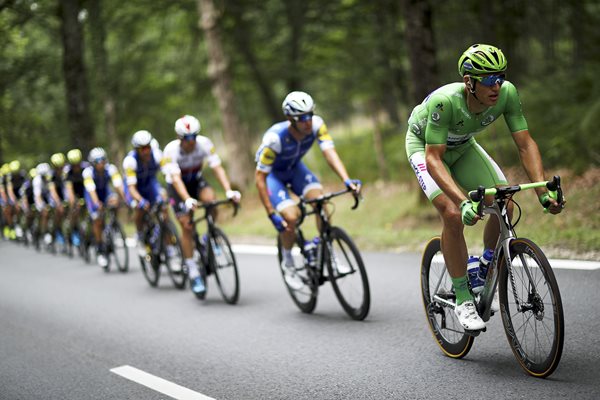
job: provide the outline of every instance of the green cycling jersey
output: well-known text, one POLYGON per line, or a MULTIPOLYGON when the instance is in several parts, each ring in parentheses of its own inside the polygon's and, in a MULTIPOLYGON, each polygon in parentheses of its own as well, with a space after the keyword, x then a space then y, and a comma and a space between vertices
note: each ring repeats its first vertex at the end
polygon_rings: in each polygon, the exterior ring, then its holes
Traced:
POLYGON ((409 125, 407 134, 406 149, 408 157, 418 151, 422 151, 425 144, 446 144, 451 149, 472 141, 474 136, 503 115, 509 129, 513 133, 528 129, 517 91, 514 85, 508 81, 504 81, 501 87, 497 103, 479 114, 474 114, 468 110, 466 99, 465 84, 461 82, 453 83, 443 86, 434 91, 420 104, 414 108, 408 121, 409 125))

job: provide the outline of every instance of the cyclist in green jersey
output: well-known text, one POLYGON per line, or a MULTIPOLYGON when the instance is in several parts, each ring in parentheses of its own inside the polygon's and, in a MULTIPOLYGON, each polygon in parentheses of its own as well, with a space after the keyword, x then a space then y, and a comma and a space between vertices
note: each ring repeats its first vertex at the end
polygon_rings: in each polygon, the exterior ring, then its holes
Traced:
MULTIPOLYGON (((463 230, 465 225, 474 225, 480 218, 473 211, 466 192, 477 189, 478 185, 490 186, 507 184, 506 178, 496 163, 476 141, 474 136, 500 117, 504 117, 518 150, 523 168, 532 182, 545 180, 541 157, 537 144, 530 135, 517 91, 513 84, 505 80, 507 61, 501 50, 491 45, 475 44, 467 49, 459 58, 458 69, 464 81, 443 86, 434 91, 411 112, 406 139, 407 156, 422 189, 439 212, 443 223, 442 236, 442 252, 456 292, 456 316, 466 330, 479 330, 485 328, 485 323, 477 313, 467 281, 466 266, 468 255, 463 230)), ((499 222, 495 216, 490 216, 485 228, 483 240, 485 249, 494 249, 499 234, 499 222)), ((547 207, 552 214, 560 213, 563 208, 540 187, 537 192, 541 204, 547 207)), ((498 310, 497 296, 491 308, 498 310)))

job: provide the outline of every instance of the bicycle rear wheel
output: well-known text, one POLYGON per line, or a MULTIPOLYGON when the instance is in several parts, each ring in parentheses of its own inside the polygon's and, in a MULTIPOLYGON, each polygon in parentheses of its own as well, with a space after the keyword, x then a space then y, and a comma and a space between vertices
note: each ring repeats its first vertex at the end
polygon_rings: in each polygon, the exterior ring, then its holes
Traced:
POLYGON ((125 234, 122 228, 118 222, 114 222, 110 227, 111 231, 111 236, 112 242, 110 245, 110 253, 112 253, 113 257, 120 272, 124 273, 128 271, 129 257, 125 234))
POLYGON ((214 227, 213 232, 208 249, 208 257, 217 281, 221 293, 224 300, 229 304, 233 304, 237 303, 239 296, 239 277, 236 260, 227 237, 219 228, 214 227))
POLYGON ((354 243, 346 232, 340 228, 336 227, 331 227, 329 235, 329 241, 326 245, 323 253, 331 283, 337 298, 348 315, 355 320, 363 320, 367 316, 370 306, 370 292, 368 279, 365 267, 359 251, 354 243))
POLYGON ((158 258, 154 255, 151 246, 146 242, 144 242, 145 254, 138 254, 138 256, 143 274, 145 278, 151 287, 157 287, 160 277, 160 262, 155 259, 158 258))
POLYGON ((170 277, 175 287, 182 290, 185 286, 187 275, 184 269, 184 259, 179 238, 175 227, 170 222, 164 225, 162 234, 164 254, 165 254, 165 262, 170 277))
MULTIPOLYGON (((294 266, 303 266, 299 272, 303 272, 306 277, 302 279, 304 283, 303 287, 297 290, 290 287, 285 279, 285 272, 281 266, 283 260, 281 239, 278 234, 277 244, 278 252, 278 264, 285 285, 293 301, 300 310, 305 313, 312 313, 316 306, 317 302, 318 288, 311 276, 307 274, 307 270, 306 261, 301 252, 296 256, 294 256, 294 266)), ((299 246, 302 240, 299 236, 296 245, 299 246)))
POLYGON ((441 249, 441 237, 434 237, 427 244, 424 251, 421 264, 421 282, 422 298, 428 323, 438 345, 446 356, 459 359, 467 355, 473 345, 474 337, 467 334, 455 315, 453 308, 442 299, 455 304, 455 296, 452 284, 441 249))
POLYGON ((549 376, 558 366, 562 353, 564 338, 564 318, 561 298, 557 282, 551 267, 546 257, 538 246, 528 239, 520 238, 513 240, 510 245, 510 256, 512 263, 510 274, 505 254, 500 257, 499 296, 502 319, 509 344, 521 367, 530 375, 543 378, 549 376))

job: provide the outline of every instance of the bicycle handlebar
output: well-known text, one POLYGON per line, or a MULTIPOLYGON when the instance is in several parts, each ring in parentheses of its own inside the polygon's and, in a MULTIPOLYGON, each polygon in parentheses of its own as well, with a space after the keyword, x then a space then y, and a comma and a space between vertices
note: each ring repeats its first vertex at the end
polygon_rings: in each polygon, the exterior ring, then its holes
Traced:
POLYGON ((302 196, 298 204, 299 209, 300 207, 301 215, 297 226, 301 225, 305 217, 312 213, 307 213, 304 204, 310 204, 323 203, 330 199, 347 193, 352 192, 354 199, 354 204, 351 208, 353 211, 357 208, 362 197, 359 193, 355 193, 351 188, 347 188, 336 192, 327 193, 313 199, 304 199, 302 196))
MULTIPOLYGON (((477 190, 471 191, 468 194, 472 202, 472 208, 478 215, 483 216, 483 208, 481 202, 486 195, 493 195, 497 199, 503 199, 519 191, 524 190, 541 187, 546 187, 550 197, 558 201, 559 205, 563 206, 564 202, 564 198, 559 176, 554 176, 552 180, 517 185, 496 187, 492 188, 486 188, 483 186, 479 186, 477 190)), ((548 212, 548 208, 551 202, 547 202, 544 206, 544 212, 548 212)))
MULTIPOLYGON (((233 199, 224 199, 220 200, 216 200, 209 202, 198 202, 197 208, 201 208, 205 209, 207 213, 212 209, 224 204, 231 203, 234 208, 234 212, 233 216, 235 217, 239 211, 240 205, 238 202, 233 201, 233 199)), ((206 218, 206 214, 204 217, 199 217, 194 220, 193 215, 195 210, 193 209, 188 211, 192 223, 194 224, 206 218)))

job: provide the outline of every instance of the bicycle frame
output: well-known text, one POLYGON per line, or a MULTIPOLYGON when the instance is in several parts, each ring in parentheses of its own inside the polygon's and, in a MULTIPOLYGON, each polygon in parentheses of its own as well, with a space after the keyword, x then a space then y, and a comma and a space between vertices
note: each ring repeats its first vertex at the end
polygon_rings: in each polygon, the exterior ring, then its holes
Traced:
MULTIPOLYGON (((300 199, 298 206, 301 212, 301 215, 296 226, 296 233, 299 243, 304 243, 304 237, 300 227, 307 216, 318 214, 321 221, 321 227, 319 231, 319 236, 320 242, 317 249, 317 257, 315 261, 316 269, 319 273, 317 277, 319 280, 318 284, 324 283, 323 275, 324 259, 323 255, 325 250, 323 246, 328 246, 329 255, 332 253, 330 235, 331 226, 328 214, 324 206, 329 199, 342 195, 352 191, 349 189, 339 191, 323 195, 316 198, 307 200, 303 198, 300 199), (312 211, 306 211, 305 204, 314 204, 312 211)), ((357 209, 360 200, 360 196, 354 195, 355 202, 351 209, 357 209)), ((304 250, 304 246, 299 246, 302 255, 306 261, 307 255, 304 250)))
MULTIPOLYGON (((194 210, 189 210, 190 220, 191 223, 194 227, 194 236, 198 239, 198 233, 195 226, 201 221, 206 220, 207 224, 207 231, 206 233, 209 241, 208 245, 213 245, 209 243, 214 235, 215 223, 211 210, 223 204, 232 203, 234 206, 234 212, 233 216, 237 215, 239 208, 239 204, 230 199, 226 199, 224 200, 217 200, 206 203, 200 203, 197 207, 205 209, 204 216, 196 218, 193 217, 194 210)), ((207 271, 209 267, 207 258, 205 261, 204 257, 208 257, 208 252, 204 255, 200 252, 200 248, 198 248, 201 258, 202 263, 206 265, 207 271)), ((195 239, 195 246, 198 247, 199 240, 195 239)))
MULTIPOLYGON (((559 177, 555 176, 552 181, 537 182, 512 186, 485 189, 481 185, 478 190, 468 193, 473 203, 473 209, 482 217, 486 214, 496 215, 500 223, 500 234, 495 249, 493 258, 490 263, 483 290, 477 303, 477 309, 482 319, 487 322, 491 315, 491 303, 497 286, 499 269, 498 261, 502 255, 505 262, 504 266, 508 271, 518 312, 522 310, 523 306, 519 301, 514 281, 510 248, 511 241, 517 237, 511 223, 507 205, 508 197, 519 191, 541 187, 545 187, 549 189, 552 195, 562 203, 563 196, 559 177), (489 206, 481 203, 485 195, 494 195, 494 202, 489 206)), ((532 291, 538 293, 530 269, 520 255, 523 268, 533 286, 532 291)))

